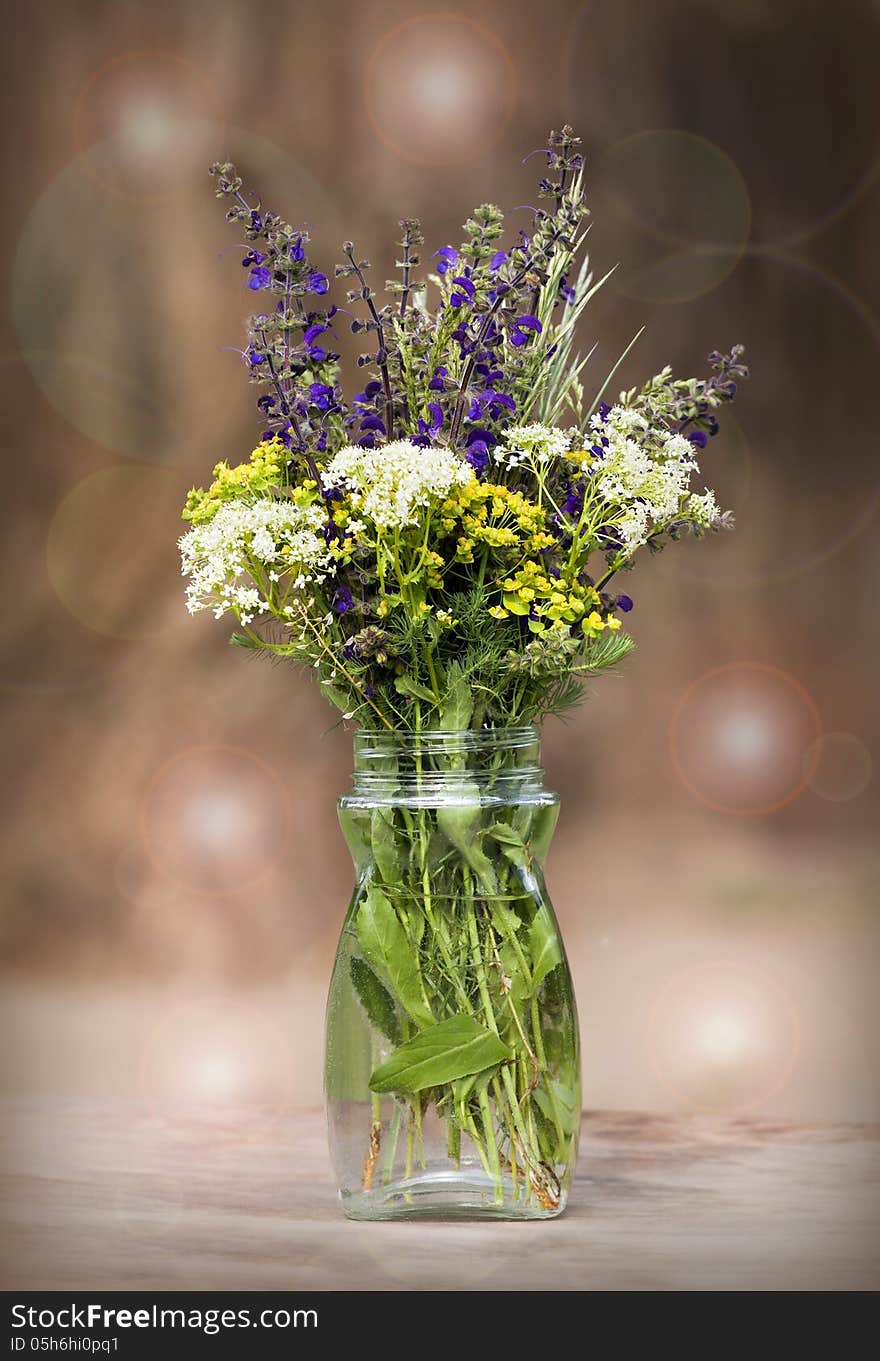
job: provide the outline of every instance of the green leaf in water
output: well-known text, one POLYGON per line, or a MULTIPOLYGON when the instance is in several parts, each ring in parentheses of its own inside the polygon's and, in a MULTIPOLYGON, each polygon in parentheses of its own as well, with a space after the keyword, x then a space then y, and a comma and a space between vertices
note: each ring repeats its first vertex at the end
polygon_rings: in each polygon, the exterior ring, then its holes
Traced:
POLYGON ((377 885, 371 885, 356 914, 356 928, 362 949, 370 963, 389 983, 393 992, 412 1019, 422 1026, 432 1026, 434 1018, 424 997, 417 959, 399 919, 387 897, 377 885))
POLYGON ((529 948, 532 965, 533 987, 536 991, 547 975, 562 961, 562 955, 558 932, 547 905, 542 903, 534 917, 529 930, 529 948))
POLYGON ((502 852, 509 861, 520 868, 526 868, 529 863, 529 851, 520 835, 509 824, 498 822, 488 828, 485 835, 491 838, 501 846, 502 852))
POLYGON ((371 1024, 395 1045, 399 1044, 401 1036, 400 1026, 392 997, 369 966, 362 960, 353 955, 350 962, 350 967, 352 982, 371 1024))
POLYGON ((373 809, 371 817, 370 831, 373 856, 382 878, 386 884, 394 885, 399 881, 404 861, 400 834, 394 824, 394 810, 383 806, 379 806, 373 809))
POLYGON ((543 1085, 537 1087, 532 1094, 542 1113, 550 1123, 555 1124, 553 1106, 554 1101, 563 1133, 569 1138, 574 1131, 580 1119, 579 1093, 575 1087, 555 1079, 551 1079, 552 1097, 543 1085))
POLYGON ((378 1093, 397 1091, 417 1092, 429 1087, 441 1085, 478 1073, 509 1058, 512 1053, 496 1033, 483 1027, 470 1015, 461 1012, 422 1031, 397 1049, 388 1060, 375 1070, 370 1081, 371 1090, 378 1093))
POLYGON ((536 809, 532 821, 532 827, 530 839, 530 849, 535 860, 540 864, 544 862, 558 820, 559 812, 559 803, 545 805, 536 809))
POLYGON ((438 825, 449 841, 461 854, 480 880, 482 887, 490 893, 496 891, 497 883, 491 862, 477 841, 478 826, 483 812, 480 802, 479 789, 473 781, 462 781, 461 786, 456 788, 456 798, 461 801, 438 808, 436 816, 438 825))

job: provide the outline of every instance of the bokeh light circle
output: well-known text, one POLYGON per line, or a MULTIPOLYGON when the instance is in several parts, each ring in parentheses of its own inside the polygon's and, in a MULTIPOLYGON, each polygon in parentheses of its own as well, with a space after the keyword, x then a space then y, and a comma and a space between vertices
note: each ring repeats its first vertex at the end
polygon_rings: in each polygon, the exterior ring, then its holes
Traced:
POLYGON ((844 802, 856 798, 866 790, 872 779, 873 765, 871 754, 865 743, 853 733, 837 731, 824 734, 809 745, 804 754, 803 762, 806 779, 811 791, 827 801, 844 802))
POLYGON ((481 156, 500 139, 512 116, 517 100, 517 79, 513 61, 500 37, 485 25, 458 13, 433 12, 410 17, 383 35, 371 53, 363 75, 363 100, 371 128, 386 148, 409 163, 426 166, 457 165, 481 156))
MULTIPOLYGON (((880 483, 875 460, 868 452, 873 434, 872 376, 880 359, 880 323, 862 298, 837 276, 806 261, 751 246, 745 251, 740 270, 757 272, 750 284, 765 294, 760 355, 754 356, 761 365, 765 390, 772 391, 816 367, 816 336, 833 337, 840 367, 847 371, 846 477, 835 477, 821 500, 821 516, 817 518, 815 497, 809 494, 814 482, 828 475, 827 449, 837 448, 841 440, 840 403, 820 387, 804 402, 787 405, 784 417, 755 429, 749 435, 751 473, 748 512, 740 518, 735 533, 717 535, 691 555, 683 552, 665 556, 663 570, 713 586, 737 590, 795 579, 828 562, 850 546, 875 522, 880 502, 880 483), (699 558, 699 572, 688 567, 694 558, 699 558)), ((707 484, 720 486, 719 504, 727 505, 729 493, 724 472, 716 479, 715 439, 699 458, 707 484)), ((732 413, 726 409, 721 414, 721 442, 732 413)), ((750 399, 748 383, 743 390, 744 415, 750 399)))
POLYGON ((247 191, 298 222, 320 222, 322 235, 315 252, 329 274, 341 228, 339 208, 310 170, 271 141, 242 129, 204 120, 193 135, 201 148, 186 172, 171 231, 164 202, 154 209, 131 204, 116 194, 103 197, 97 212, 95 187, 82 165, 85 153, 64 167, 36 198, 22 226, 12 268, 12 308, 19 349, 30 374, 49 405, 81 433, 116 453, 143 462, 168 463, 182 455, 211 466, 224 451, 230 430, 247 410, 247 378, 235 347, 243 335, 243 319, 253 307, 235 231, 223 221, 224 207, 215 200, 207 168, 214 159, 227 157, 238 163, 247 191), (217 241, 217 256, 205 251, 205 241, 217 241))
POLYGON ((292 827, 292 812, 288 790, 272 767, 255 753, 232 745, 218 744, 188 748, 174 755, 154 773, 141 804, 141 832, 151 862, 165 878, 195 894, 224 897, 249 890, 268 877, 282 862, 288 851, 292 827))
POLYGON ((177 523, 182 494, 179 479, 168 470, 146 465, 127 464, 95 471, 73 487, 63 498, 52 517, 46 543, 46 561, 50 581, 61 603, 78 621, 102 635, 122 640, 136 640, 155 637, 165 626, 151 588, 156 562, 152 547, 164 529, 177 523))
POLYGON ((722 143, 742 170, 749 185, 753 214, 752 239, 786 247, 809 239, 839 219, 876 184, 880 167, 880 128, 868 111, 880 70, 880 15, 876 4, 848 5, 845 18, 838 5, 800 7, 787 12, 769 3, 734 4, 720 0, 585 0, 571 20, 563 47, 567 60, 566 117, 586 129, 594 147, 646 126, 673 103, 708 136, 722 143))
POLYGON ((800 1048, 800 1023, 795 1007, 784 989, 762 970, 731 960, 710 960, 681 970, 661 988, 649 1012, 647 1041, 652 1067, 661 1085, 686 1110, 728 1114, 743 1114, 761 1107, 784 1088, 794 1072, 800 1048))
POLYGON ((621 264, 613 278, 613 286, 626 296, 650 303, 680 303, 700 296, 717 287, 734 270, 747 244, 750 226, 749 192, 738 168, 722 149, 700 135, 673 129, 655 129, 629 136, 611 146, 597 161, 591 172, 591 205, 604 236, 613 241, 621 264))
POLYGON ((805 687, 793 676, 773 665, 743 660, 714 668, 695 679, 686 689, 673 709, 668 731, 668 748, 673 770, 687 791, 698 801, 716 812, 752 818, 776 813, 795 800, 809 784, 818 761, 818 753, 803 767, 803 754, 807 742, 821 739, 822 726, 818 708, 805 687))
POLYGON ((160 199, 186 188, 218 156, 217 124, 224 125, 220 94, 209 74, 191 60, 169 50, 147 49, 120 53, 104 63, 86 79, 75 100, 72 119, 72 135, 79 166, 105 190, 136 202, 160 199))
POLYGON ((294 1050, 291 1038, 268 1010, 247 999, 218 995, 171 1006, 144 1044, 140 1067, 141 1094, 149 1110, 175 1138, 204 1145, 246 1143, 267 1137, 290 1104, 294 1077, 294 1050))

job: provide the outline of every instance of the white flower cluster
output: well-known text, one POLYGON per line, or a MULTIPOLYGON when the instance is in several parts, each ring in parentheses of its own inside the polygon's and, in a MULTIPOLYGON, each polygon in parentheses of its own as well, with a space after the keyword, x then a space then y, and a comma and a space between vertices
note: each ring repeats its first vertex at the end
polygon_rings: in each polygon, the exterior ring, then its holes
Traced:
MULTIPOLYGON (((281 572, 292 574, 291 588, 300 591, 312 580, 323 580, 334 565, 322 532, 327 516, 320 506, 298 507, 289 502, 263 498, 251 502, 231 501, 222 505, 209 523, 194 527, 179 540, 183 575, 191 577, 186 590, 189 613, 212 607, 216 619, 231 609, 245 625, 269 606, 254 582, 251 565, 254 561, 264 567, 266 580, 277 583, 281 572)), ((285 612, 293 613, 292 605, 285 612)))
POLYGON ((538 423, 525 426, 507 427, 502 437, 503 443, 494 451, 494 458, 497 463, 513 468, 528 462, 546 462, 564 456, 570 447, 571 436, 560 428, 538 423))
MULTIPOLYGON (((686 503, 685 510, 688 518, 701 527, 708 529, 717 523, 721 517, 721 512, 716 500, 714 492, 707 488, 703 494, 691 494, 686 503)), ((731 516, 728 523, 732 523, 731 516)))
POLYGON ((708 491, 702 496, 690 495, 690 478, 698 469, 693 444, 682 435, 652 428, 642 414, 629 408, 614 406, 605 418, 592 417, 591 429, 604 450, 601 461, 594 465, 595 484, 604 501, 621 507, 622 513, 614 523, 618 534, 629 552, 646 543, 652 530, 681 516, 707 528, 717 520, 718 510, 713 493, 708 491), (649 447, 639 441, 650 436, 649 447))
POLYGON ((347 489, 358 514, 381 530, 403 527, 417 523, 419 509, 447 496, 452 489, 474 479, 474 471, 458 454, 449 449, 430 447, 422 448, 405 439, 372 449, 349 445, 336 453, 322 474, 325 491, 339 486, 347 489))

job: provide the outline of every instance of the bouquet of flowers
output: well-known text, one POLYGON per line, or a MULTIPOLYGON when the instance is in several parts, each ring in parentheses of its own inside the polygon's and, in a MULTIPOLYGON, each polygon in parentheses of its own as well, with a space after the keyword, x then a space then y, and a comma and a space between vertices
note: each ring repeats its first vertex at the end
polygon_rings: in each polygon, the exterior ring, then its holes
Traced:
MULTIPOLYGON (((585 679, 618 663, 634 645, 621 624, 634 602, 618 585, 641 551, 729 527, 733 521, 698 478, 700 457, 746 372, 740 346, 710 354, 707 378, 675 379, 669 368, 611 400, 609 389, 630 345, 601 383, 587 387, 589 355, 575 352, 577 324, 604 279, 594 280, 584 253, 587 211, 580 140, 567 126, 549 136, 537 207, 527 226, 506 234, 502 210, 485 203, 464 224, 462 242, 437 248, 423 273, 421 224, 401 220, 396 278, 380 297, 369 282, 369 265, 348 241, 333 272, 343 295, 333 303, 330 275, 312 260, 310 238, 247 194, 233 164, 213 165, 217 191, 240 237, 247 283, 261 309, 249 319, 243 363, 256 392, 262 430, 248 462, 216 465, 210 486, 190 491, 183 514, 190 527, 180 542, 189 609, 236 619, 232 643, 312 668, 325 697, 363 730, 384 734, 387 778, 463 769, 462 744, 406 746, 413 734, 472 734, 532 724, 577 702, 585 679), (364 339, 363 384, 349 400, 343 392, 333 334, 343 325, 364 339)), ((487 821, 473 811, 480 797, 449 811, 421 798, 415 813, 385 808, 352 833, 371 868, 350 916, 350 978, 379 1038, 370 1081, 375 1100, 388 1091, 409 1111, 410 1142, 429 1103, 446 1119, 451 1158, 466 1133, 489 1173, 514 1175, 548 1208, 559 1202, 559 1174, 573 1137, 576 1073, 553 1062, 552 974, 560 960, 536 904, 517 904, 511 881, 539 867, 541 834, 536 822, 497 801, 487 821), (489 843, 504 851, 503 871, 490 864, 489 843)), ((364 1172, 364 1185, 373 1182, 379 1139, 375 1117, 364 1172)))

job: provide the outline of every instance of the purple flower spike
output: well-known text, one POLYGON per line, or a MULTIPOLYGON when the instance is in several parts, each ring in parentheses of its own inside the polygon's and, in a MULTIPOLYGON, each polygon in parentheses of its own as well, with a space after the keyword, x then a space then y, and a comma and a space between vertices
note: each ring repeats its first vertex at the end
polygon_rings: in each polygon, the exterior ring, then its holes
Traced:
POLYGON ((352 610, 356 605, 349 589, 344 586, 340 586, 335 593, 333 600, 333 608, 338 614, 343 615, 352 610))
POLYGON ((251 269, 249 277, 248 286, 251 290, 256 291, 266 288, 271 284, 271 275, 270 270, 266 267, 261 265, 251 269))
POLYGON ((308 287, 310 291, 316 294, 326 294, 329 289, 329 282, 327 276, 317 271, 314 271, 309 274, 308 283, 308 287))

